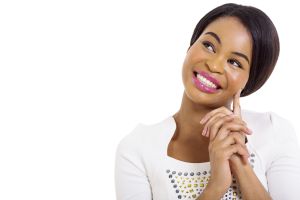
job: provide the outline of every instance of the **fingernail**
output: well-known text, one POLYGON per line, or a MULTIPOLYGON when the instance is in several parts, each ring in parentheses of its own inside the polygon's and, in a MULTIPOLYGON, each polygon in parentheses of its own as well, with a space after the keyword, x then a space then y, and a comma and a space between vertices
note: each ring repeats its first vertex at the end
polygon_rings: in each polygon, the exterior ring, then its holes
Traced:
POLYGON ((205 117, 203 117, 200 122, 202 125, 205 121, 205 117))
POLYGON ((209 135, 208 128, 206 128, 205 136, 209 137, 209 135))
POLYGON ((247 128, 248 133, 250 134, 254 133, 253 132, 251 129, 247 128))
POLYGON ((206 127, 205 126, 202 132, 202 135, 205 136, 205 132, 206 132, 205 129, 206 131, 206 127))

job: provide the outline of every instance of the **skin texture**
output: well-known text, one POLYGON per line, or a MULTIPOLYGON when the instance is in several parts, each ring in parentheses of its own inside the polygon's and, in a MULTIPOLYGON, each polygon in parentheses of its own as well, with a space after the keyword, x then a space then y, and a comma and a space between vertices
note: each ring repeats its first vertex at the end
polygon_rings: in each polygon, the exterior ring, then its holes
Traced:
POLYGON ((236 176, 243 194, 243 199, 268 199, 268 195, 254 173, 247 160, 249 154, 245 143, 245 134, 251 134, 251 131, 242 119, 239 101, 241 89, 246 85, 249 75, 251 63, 252 41, 251 36, 247 30, 236 17, 224 17, 216 20, 209 24, 197 40, 188 50, 183 64, 182 73, 182 78, 185 89, 180 110, 173 116, 176 122, 176 130, 168 146, 168 155, 182 161, 191 162, 210 162, 211 166, 211 177, 207 186, 203 193, 198 199, 220 199, 228 189, 232 181, 232 173, 236 176), (210 94, 203 92, 196 88, 192 80, 194 70, 198 70, 205 71, 220 82, 221 87, 217 93, 210 94), (237 52, 241 53, 247 57, 249 62, 244 58, 233 53, 237 52), (259 195, 253 197, 254 191, 261 191, 259 195), (216 34, 220 40, 219 42, 210 32, 216 34), (249 183, 258 185, 252 186, 253 190, 249 189, 249 183), (233 104, 233 110, 231 110, 231 104, 233 104))

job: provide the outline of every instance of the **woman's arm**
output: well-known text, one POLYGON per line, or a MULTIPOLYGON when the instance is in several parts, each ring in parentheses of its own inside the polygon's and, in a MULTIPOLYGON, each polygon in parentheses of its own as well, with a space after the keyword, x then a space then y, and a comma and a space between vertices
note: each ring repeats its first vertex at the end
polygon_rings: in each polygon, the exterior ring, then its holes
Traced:
POLYGON ((271 197, 259 180, 253 170, 249 163, 246 164, 242 162, 242 158, 241 157, 237 155, 233 155, 230 160, 230 165, 232 172, 238 183, 242 194, 243 200, 268 200, 272 199, 271 197))
POLYGON ((271 196, 274 200, 279 200, 283 199, 292 200, 300 200, 300 188, 299 190, 300 182, 300 150, 297 135, 295 130, 292 124, 287 120, 281 117, 274 113, 269 113, 269 118, 273 128, 272 135, 270 138, 274 145, 272 149, 274 157, 272 159, 266 170, 266 176, 268 183, 268 189, 271 196))
MULTIPOLYGON (((135 137, 125 137, 119 144, 116 152, 115 159, 115 178, 116 200, 152 200, 151 186, 147 177, 145 169, 137 153, 141 150, 136 148, 138 141, 136 141, 135 137)), ((133 130, 136 131, 137 129, 133 130)))
MULTIPOLYGON (((266 172, 266 176, 268 184, 268 191, 269 199, 279 200, 283 199, 294 200, 300 200, 300 194, 299 190, 300 180, 300 150, 296 133, 292 125, 286 120, 273 113, 269 113, 269 118, 273 128, 272 134, 270 137, 269 142, 265 145, 270 145, 268 149, 273 152, 274 157, 268 157, 264 159, 269 163, 266 172)), ((243 166, 240 158, 235 155, 230 160, 232 171, 239 183, 242 191, 243 199, 253 199, 248 197, 261 194, 261 197, 258 196, 254 199, 265 199, 263 195, 263 187, 255 175, 254 172, 250 166, 243 166)))
POLYGON ((219 192, 215 189, 217 188, 212 187, 208 184, 201 194, 196 200, 220 200, 223 196, 224 194, 221 192, 219 192))

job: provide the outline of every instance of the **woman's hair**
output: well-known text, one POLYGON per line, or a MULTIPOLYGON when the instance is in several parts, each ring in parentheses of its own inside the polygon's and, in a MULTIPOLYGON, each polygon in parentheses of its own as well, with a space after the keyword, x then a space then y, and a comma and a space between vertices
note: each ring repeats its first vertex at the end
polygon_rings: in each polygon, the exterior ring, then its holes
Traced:
POLYGON ((240 21, 247 29, 250 33, 252 37, 252 58, 249 77, 248 81, 246 85, 241 94, 241 96, 247 96, 261 88, 267 80, 271 74, 274 68, 278 58, 280 49, 280 45, 278 36, 277 31, 274 25, 268 16, 262 11, 254 7, 240 5, 229 3, 218 7, 212 10, 208 13, 199 21, 194 30, 190 43, 190 47, 191 47, 210 23, 219 18, 229 16, 238 18, 240 21))

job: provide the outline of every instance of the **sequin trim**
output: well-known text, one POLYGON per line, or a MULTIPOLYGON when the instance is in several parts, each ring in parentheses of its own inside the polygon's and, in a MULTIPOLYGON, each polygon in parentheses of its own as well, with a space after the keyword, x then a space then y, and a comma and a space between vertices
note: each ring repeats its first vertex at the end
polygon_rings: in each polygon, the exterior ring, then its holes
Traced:
MULTIPOLYGON (((207 185, 210 178, 210 171, 205 171, 189 172, 179 171, 168 169, 167 168, 166 173, 167 175, 174 191, 176 193, 177 199, 196 199, 202 192, 207 185)), ((241 200, 242 198, 241 192, 238 187, 237 182, 233 176, 233 181, 227 192, 226 192, 221 200, 241 200)), ((255 154, 251 152, 249 159, 250 164, 254 169, 255 159, 255 154)))

